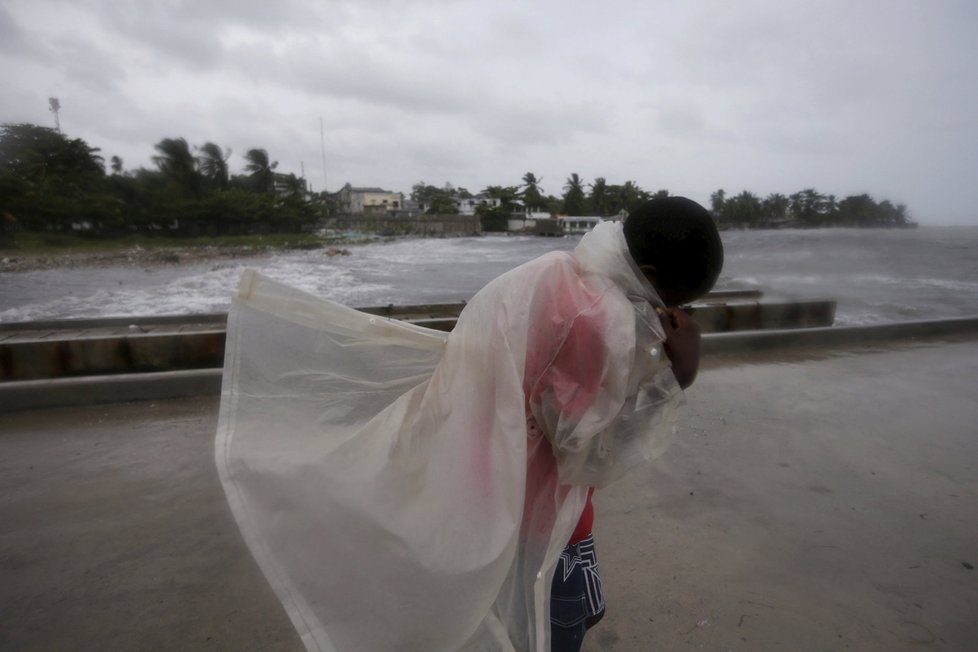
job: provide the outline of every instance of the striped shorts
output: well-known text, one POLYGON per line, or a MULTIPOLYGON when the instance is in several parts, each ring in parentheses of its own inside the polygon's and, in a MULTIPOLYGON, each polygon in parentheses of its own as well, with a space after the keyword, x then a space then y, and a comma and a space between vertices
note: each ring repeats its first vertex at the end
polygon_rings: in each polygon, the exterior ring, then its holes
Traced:
MULTIPOLYGON (((575 544, 568 545, 561 554, 556 567, 551 588, 551 629, 554 642, 564 639, 581 641, 586 630, 588 621, 601 613, 605 607, 605 601, 595 553, 593 535, 589 535, 585 539, 575 544)), ((553 650, 574 648, 553 646, 553 650)))

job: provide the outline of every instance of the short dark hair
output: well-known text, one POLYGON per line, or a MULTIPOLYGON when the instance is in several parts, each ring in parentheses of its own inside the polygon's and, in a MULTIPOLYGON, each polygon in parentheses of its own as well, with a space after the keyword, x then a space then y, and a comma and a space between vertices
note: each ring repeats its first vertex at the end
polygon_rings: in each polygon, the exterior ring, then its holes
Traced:
POLYGON ((677 297, 677 303, 685 303, 706 294, 716 282, 723 264, 723 246, 713 218, 704 207, 685 197, 673 196, 649 200, 632 211, 624 223, 624 233, 629 252, 637 265, 654 265, 657 290, 667 289, 672 296, 677 297))

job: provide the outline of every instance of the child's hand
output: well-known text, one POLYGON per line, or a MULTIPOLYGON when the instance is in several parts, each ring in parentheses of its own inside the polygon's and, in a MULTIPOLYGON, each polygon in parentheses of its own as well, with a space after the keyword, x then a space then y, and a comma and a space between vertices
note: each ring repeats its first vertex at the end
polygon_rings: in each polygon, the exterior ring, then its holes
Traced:
POLYGON ((694 320, 682 309, 674 308, 656 308, 666 334, 666 339, 663 346, 666 354, 672 363, 672 370, 683 390, 692 384, 697 374, 699 364, 700 346, 700 329, 694 320))

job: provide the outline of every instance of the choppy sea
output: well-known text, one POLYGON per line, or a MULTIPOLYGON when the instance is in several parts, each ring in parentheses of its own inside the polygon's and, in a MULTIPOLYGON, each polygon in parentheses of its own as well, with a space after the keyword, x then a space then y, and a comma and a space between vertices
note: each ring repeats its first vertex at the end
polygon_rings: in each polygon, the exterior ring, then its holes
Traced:
MULTIPOLYGON (((108 316, 182 314, 226 311, 232 291, 243 269, 250 266, 278 280, 323 297, 354 306, 460 301, 470 297, 492 278, 547 251, 574 248, 579 237, 489 236, 447 239, 405 239, 346 246, 352 255, 328 257, 320 251, 287 252, 270 257, 157 268, 107 267, 0 273, 0 322, 108 316)), ((922 227, 910 230, 856 230, 852 229, 733 231, 723 232, 726 260, 718 289, 761 289, 768 299, 836 298, 837 324, 848 325, 978 315, 978 227, 922 227)))

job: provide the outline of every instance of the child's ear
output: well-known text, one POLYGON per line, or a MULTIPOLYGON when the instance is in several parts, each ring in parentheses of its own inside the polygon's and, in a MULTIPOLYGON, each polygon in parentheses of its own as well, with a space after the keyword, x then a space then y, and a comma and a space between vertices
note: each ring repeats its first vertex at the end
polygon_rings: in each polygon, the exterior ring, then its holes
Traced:
POLYGON ((657 277, 657 270, 655 266, 647 264, 643 265, 639 265, 638 268, 645 278, 658 290, 657 277))

